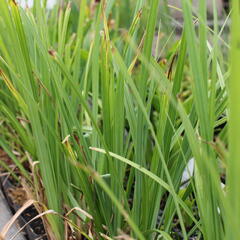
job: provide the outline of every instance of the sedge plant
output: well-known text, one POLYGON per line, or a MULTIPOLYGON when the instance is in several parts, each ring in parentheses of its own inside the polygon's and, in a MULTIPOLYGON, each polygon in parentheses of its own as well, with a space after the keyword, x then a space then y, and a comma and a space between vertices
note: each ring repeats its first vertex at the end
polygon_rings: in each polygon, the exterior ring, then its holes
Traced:
POLYGON ((211 240, 233 239, 239 236, 239 231, 238 150, 238 85, 237 65, 239 54, 239 1, 233 0, 231 39, 230 45, 224 34, 227 22, 220 26, 216 2, 213 0, 213 28, 208 27, 207 14, 207 0, 200 0, 199 11, 193 10, 191 0, 182 0, 183 27, 180 37, 173 39, 169 20, 167 2, 164 9, 158 0, 130 0, 122 1, 114 0, 59 2, 51 9, 46 9, 46 1, 35 0, 32 8, 23 9, 13 0, 0 0, 0 102, 1 134, 0 145, 18 168, 20 173, 16 174, 2 161, 2 165, 18 182, 25 178, 36 199, 59 214, 48 215, 45 220, 51 225, 47 232, 52 239, 64 239, 68 232, 62 219, 68 219, 67 223, 79 239, 81 234, 90 239, 109 239, 129 237, 136 239, 207 239, 211 240), (194 159, 194 173, 189 179, 187 184, 182 184, 182 176, 190 159, 194 159), (41 174, 36 174, 36 169, 31 174, 25 166, 30 158, 41 174), (44 188, 44 192, 39 195, 41 182, 44 188), (164 15, 168 24, 165 32, 164 15), (172 35, 163 37, 164 33, 172 35))

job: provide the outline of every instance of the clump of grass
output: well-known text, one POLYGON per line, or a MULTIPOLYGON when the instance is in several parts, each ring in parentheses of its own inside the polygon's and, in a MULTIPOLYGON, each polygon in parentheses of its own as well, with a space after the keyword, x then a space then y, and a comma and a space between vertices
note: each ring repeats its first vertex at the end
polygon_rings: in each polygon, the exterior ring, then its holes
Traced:
MULTIPOLYGON (((238 176, 238 139, 237 122, 239 109, 236 104, 238 97, 237 69, 239 12, 238 1, 234 0, 231 52, 231 70, 227 60, 229 45, 220 37, 223 29, 219 29, 216 5, 213 13, 215 26, 211 30, 207 25, 206 0, 201 1, 199 13, 192 14, 191 1, 182 1, 184 21, 183 33, 176 42, 162 42, 159 26, 159 0, 145 1, 86 1, 59 4, 50 10, 36 0, 31 9, 22 9, 13 1, 0 0, 0 70, 1 146, 10 156, 34 190, 35 199, 41 202, 38 185, 42 179, 46 206, 69 219, 67 223, 76 234, 88 233, 88 239, 110 239, 117 237, 130 236, 135 239, 189 239, 193 237, 200 239, 233 239, 239 236, 238 192, 237 188, 238 176), (10 152, 16 148, 22 156, 30 156, 40 169, 41 179, 30 175, 20 160, 10 152), (182 185, 182 175, 191 157, 195 162, 194 174, 189 180, 189 185, 182 185), (160 51, 166 55, 160 62, 157 50, 166 47, 160 51), (226 189, 221 187, 221 177, 227 180, 226 189), (157 48, 153 49, 155 37, 158 31, 157 48), (74 215, 74 209, 81 209, 74 215), (194 26, 198 22, 198 29, 194 26)), ((46 220, 50 222, 54 239, 64 239, 67 231, 61 218, 49 215, 46 220)))

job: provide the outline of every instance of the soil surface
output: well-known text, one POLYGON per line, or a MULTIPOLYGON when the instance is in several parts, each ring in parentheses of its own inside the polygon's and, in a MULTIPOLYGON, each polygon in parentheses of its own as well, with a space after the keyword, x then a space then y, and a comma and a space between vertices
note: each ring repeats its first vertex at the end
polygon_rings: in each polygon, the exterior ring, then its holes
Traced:
MULTIPOLYGON (((13 215, 21 208, 28 199, 25 191, 23 187, 11 177, 9 175, 4 169, 3 167, 0 167, 0 183, 2 192, 7 204, 8 204, 11 211, 13 215)), ((27 240, 48 240, 47 236, 45 231, 43 222, 41 218, 37 218, 37 219, 28 224, 24 229, 27 240)), ((34 206, 31 206, 22 213, 18 219, 18 224, 22 227, 28 222, 39 214, 34 206)), ((18 172, 13 163, 6 153, 0 148, 0 160, 6 163, 9 167, 14 169, 17 175, 17 171, 18 172)))

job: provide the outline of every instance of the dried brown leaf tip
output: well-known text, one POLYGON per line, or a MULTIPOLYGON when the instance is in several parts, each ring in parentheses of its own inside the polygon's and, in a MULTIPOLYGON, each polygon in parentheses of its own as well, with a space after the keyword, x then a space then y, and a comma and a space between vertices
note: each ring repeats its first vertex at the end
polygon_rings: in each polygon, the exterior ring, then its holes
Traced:
POLYGON ((17 2, 14 0, 11 1, 17 6, 17 2))
POLYGON ((137 14, 139 18, 140 17, 142 16, 142 11, 143 13, 142 7, 138 12, 137 14))
POLYGON ((55 57, 56 55, 56 51, 52 49, 48 50, 48 52, 51 56, 55 57))
POLYGON ((67 9, 71 9, 71 7, 72 3, 70 2, 68 2, 67 5, 66 9, 67 7, 67 9))

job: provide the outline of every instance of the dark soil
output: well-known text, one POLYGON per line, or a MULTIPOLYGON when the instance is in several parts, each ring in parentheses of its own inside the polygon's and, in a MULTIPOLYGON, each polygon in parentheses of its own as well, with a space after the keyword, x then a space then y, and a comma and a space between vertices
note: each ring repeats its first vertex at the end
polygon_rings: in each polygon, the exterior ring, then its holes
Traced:
MULTIPOLYGON (((8 204, 13 214, 15 214, 23 205, 27 200, 27 195, 25 191, 18 182, 16 182, 13 178, 6 175, 3 168, 0 168, 0 175, 1 173, 0 182, 0 186, 8 204)), ((37 218, 37 219, 33 221, 26 226, 24 230, 25 234, 27 240, 48 240, 48 238, 44 226, 43 222, 41 218, 37 218)), ((35 217, 39 214, 34 206, 30 206, 22 213, 18 219, 18 224, 22 227, 29 221, 35 217)), ((6 153, 0 148, 0 160, 5 162, 9 166, 14 165, 13 163, 6 153)))
MULTIPOLYGON (((6 180, 5 177, 1 177, 1 187, 6 199, 13 214, 14 214, 19 210, 26 200, 27 200, 25 191, 19 186, 13 184, 17 184, 9 179, 6 180)), ((38 219, 34 220, 25 227, 25 231, 27 240, 48 240, 47 236, 45 231, 43 222, 41 218, 36 218, 38 219)), ((30 206, 24 211, 23 212, 18 219, 18 222, 21 227, 24 225, 39 214, 34 206, 30 206)))

